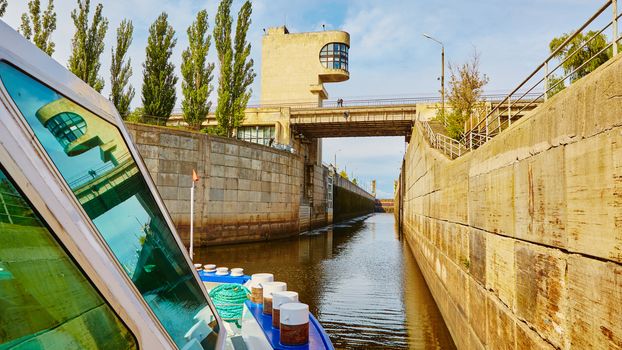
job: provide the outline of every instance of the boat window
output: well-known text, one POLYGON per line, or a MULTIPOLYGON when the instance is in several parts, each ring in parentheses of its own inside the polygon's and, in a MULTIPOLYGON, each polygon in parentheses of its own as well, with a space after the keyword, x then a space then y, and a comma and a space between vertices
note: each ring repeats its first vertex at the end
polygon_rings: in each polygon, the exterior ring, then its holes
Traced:
POLYGON ((0 349, 46 349, 50 348, 65 349, 136 349, 137 345, 134 337, 86 278, 31 207, 0 167, 0 349))
POLYGON ((187 262, 135 161, 117 127, 82 107, 5 62, 0 62, 0 80, 80 203, 111 249, 118 261, 177 345, 182 348, 187 344, 199 343, 206 349, 211 348, 219 331, 218 325, 191 267, 187 262))

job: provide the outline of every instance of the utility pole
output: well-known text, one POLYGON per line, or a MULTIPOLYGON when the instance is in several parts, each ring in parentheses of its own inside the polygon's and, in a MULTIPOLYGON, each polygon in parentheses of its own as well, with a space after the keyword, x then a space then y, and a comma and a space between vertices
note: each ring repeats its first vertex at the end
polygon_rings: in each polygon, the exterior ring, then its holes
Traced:
POLYGON ((446 112, 445 105, 445 84, 444 86, 445 78, 445 57, 444 44, 440 41, 424 33, 423 36, 440 44, 442 49, 441 52, 441 59, 442 63, 441 74, 441 100, 443 120, 444 125, 447 126, 447 118, 445 112, 446 112))
POLYGON ((335 171, 338 172, 337 167, 337 153, 343 150, 341 149, 337 149, 339 150, 335 151, 334 156, 334 163, 335 171))

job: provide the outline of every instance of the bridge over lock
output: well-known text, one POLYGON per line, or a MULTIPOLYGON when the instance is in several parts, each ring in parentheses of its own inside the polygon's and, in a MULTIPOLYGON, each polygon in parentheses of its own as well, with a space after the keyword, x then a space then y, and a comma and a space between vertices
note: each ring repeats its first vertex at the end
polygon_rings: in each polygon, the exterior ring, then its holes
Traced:
MULTIPOLYGON (((434 119, 441 107, 439 97, 413 97, 411 98, 391 98, 326 101, 320 106, 304 103, 290 103, 250 105, 245 112, 246 117, 241 126, 243 128, 251 128, 274 127, 274 141, 279 144, 290 144, 293 138, 302 137, 306 139, 316 139, 336 137, 404 136, 408 142, 416 120, 427 121, 434 119)), ((528 95, 522 101, 513 103, 505 108, 498 108, 490 123, 482 124, 478 118, 468 119, 466 127, 485 125, 492 126, 497 120, 497 125, 509 120, 515 121, 537 107, 541 101, 528 95)), ((485 112, 489 112, 502 101, 505 95, 495 94, 481 96, 485 112)), ((175 110, 168 121, 168 125, 184 125, 182 111, 175 110)), ((203 125, 208 126, 217 126, 216 116, 211 113, 203 125)), ((239 133, 238 137, 244 139, 244 135, 239 133)))

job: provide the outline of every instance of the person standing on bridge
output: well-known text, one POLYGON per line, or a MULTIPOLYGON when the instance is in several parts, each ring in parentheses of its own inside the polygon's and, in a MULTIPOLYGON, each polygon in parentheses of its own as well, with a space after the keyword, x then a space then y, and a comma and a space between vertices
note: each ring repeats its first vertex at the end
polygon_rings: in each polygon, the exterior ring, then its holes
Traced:
POLYGON ((337 101, 337 106, 339 107, 343 107, 343 99, 339 98, 337 101))

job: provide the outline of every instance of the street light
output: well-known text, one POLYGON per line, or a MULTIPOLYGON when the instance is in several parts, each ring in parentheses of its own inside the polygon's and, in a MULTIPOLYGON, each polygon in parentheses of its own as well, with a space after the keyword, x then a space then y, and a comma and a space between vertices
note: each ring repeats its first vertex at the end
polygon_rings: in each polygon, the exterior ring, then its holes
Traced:
POLYGON ((442 58, 441 91, 441 99, 442 107, 443 121, 445 126, 447 126, 447 118, 445 112, 445 100, 444 75, 445 65, 444 63, 445 59, 444 44, 440 41, 434 38, 427 34, 423 33, 423 36, 431 40, 432 40, 441 45, 442 51, 442 58))
POLYGON ((335 151, 334 156, 334 162, 335 172, 339 171, 337 169, 337 153, 343 150, 341 149, 337 149, 339 150, 335 151))

